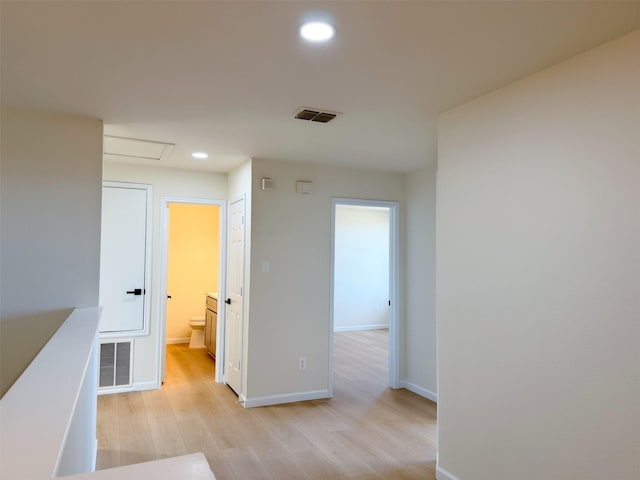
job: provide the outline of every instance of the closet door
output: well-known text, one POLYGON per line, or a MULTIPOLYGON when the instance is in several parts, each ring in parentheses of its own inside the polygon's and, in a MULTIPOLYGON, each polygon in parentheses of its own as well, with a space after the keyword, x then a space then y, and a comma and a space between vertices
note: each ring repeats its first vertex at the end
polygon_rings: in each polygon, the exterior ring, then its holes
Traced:
POLYGON ((99 331, 104 334, 148 334, 148 276, 149 248, 148 235, 150 203, 150 186, 144 185, 105 182, 103 187, 101 245, 100 286, 99 301, 103 309, 99 331))

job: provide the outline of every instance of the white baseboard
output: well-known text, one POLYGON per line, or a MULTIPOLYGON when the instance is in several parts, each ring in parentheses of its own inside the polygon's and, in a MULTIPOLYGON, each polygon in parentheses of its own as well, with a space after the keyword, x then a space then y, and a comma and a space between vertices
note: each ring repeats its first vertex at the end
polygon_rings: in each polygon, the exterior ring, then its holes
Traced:
POLYGON ((120 393, 124 393, 134 391, 134 387, 131 385, 129 386, 119 387, 99 388, 97 392, 98 395, 104 395, 120 393))
POLYGON ((190 338, 167 338, 166 340, 166 344, 179 344, 190 343, 190 338))
POLYGON ((436 466, 436 479, 439 480, 462 480, 452 474, 439 466, 436 466))
POLYGON ((319 390, 317 391, 302 392, 296 393, 261 397, 249 398, 244 398, 244 407, 249 408, 280 404, 311 400, 331 398, 331 395, 328 390, 319 390))
POLYGON ((400 388, 404 388, 410 391, 430 400, 436 403, 438 402, 437 394, 431 391, 410 382, 406 381, 400 381, 400 388))
POLYGON ((159 388, 156 382, 152 381, 150 382, 142 382, 134 383, 133 388, 134 391, 136 391, 157 390, 159 388))
POLYGON ((159 388, 156 382, 138 382, 128 386, 118 387, 114 387, 98 389, 98 395, 119 393, 123 393, 135 391, 155 390, 159 388))
POLYGON ((389 324, 377 324, 375 325, 371 325, 349 326, 338 326, 334 327, 334 332, 358 331, 385 329, 389 328, 389 324))

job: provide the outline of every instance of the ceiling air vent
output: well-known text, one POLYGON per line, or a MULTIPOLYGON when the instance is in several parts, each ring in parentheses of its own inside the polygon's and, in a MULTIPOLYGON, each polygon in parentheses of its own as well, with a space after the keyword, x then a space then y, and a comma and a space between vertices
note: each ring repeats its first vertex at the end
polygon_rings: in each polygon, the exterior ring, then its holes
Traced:
POLYGON ((295 117, 297 119, 310 121, 315 122, 323 123, 327 123, 335 118, 339 113, 335 112, 331 112, 308 108, 303 107, 296 112, 295 117))

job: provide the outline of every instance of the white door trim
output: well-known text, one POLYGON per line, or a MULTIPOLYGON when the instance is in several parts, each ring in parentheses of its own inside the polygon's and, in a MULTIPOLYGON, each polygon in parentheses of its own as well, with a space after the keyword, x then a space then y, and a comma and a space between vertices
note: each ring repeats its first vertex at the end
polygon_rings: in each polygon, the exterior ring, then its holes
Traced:
POLYGON ((146 207, 145 260, 144 287, 145 291, 143 297, 144 304, 143 311, 144 316, 142 329, 138 330, 100 332, 100 338, 112 338, 138 336, 149 336, 151 317, 150 319, 151 291, 151 252, 153 201, 153 187, 149 184, 145 184, 129 182, 103 181, 101 187, 121 188, 145 190, 146 198, 146 207))
POLYGON ((399 371, 399 300, 400 296, 399 275, 399 226, 399 202, 391 201, 368 200, 349 198, 333 197, 331 208, 331 240, 330 311, 329 334, 329 370, 328 389, 331 396, 333 395, 333 350, 334 317, 335 233, 335 214, 337 205, 387 207, 390 211, 390 220, 389 295, 391 303, 389 322, 389 386, 394 389, 400 388, 399 371))
MULTIPOLYGON (((156 388, 161 388, 165 373, 166 349, 166 312, 167 290, 168 258, 168 241, 169 227, 168 204, 171 203, 220 206, 219 229, 219 257, 218 294, 219 298, 226 298, 226 274, 227 222, 226 218, 227 212, 227 200, 208 198, 198 198, 167 196, 161 196, 160 201, 160 226, 161 230, 160 251, 161 255, 160 264, 160 293, 156 299, 156 304, 159 315, 159 332, 156 351, 157 355, 156 361, 157 369, 156 388)), ((219 308, 217 314, 217 338, 221 340, 216 342, 216 358, 215 381, 219 383, 223 383, 223 364, 218 359, 224 359, 224 325, 225 313, 219 308)))

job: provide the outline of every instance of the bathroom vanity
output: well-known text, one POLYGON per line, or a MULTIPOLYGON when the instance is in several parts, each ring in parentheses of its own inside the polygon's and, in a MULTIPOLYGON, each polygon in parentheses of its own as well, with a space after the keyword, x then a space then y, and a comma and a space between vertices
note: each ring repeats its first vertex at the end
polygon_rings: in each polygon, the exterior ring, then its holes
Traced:
POLYGON ((204 338, 205 338, 204 342, 209 354, 215 359, 216 351, 217 320, 217 310, 218 296, 217 292, 207 292, 206 301, 205 319, 204 338))

